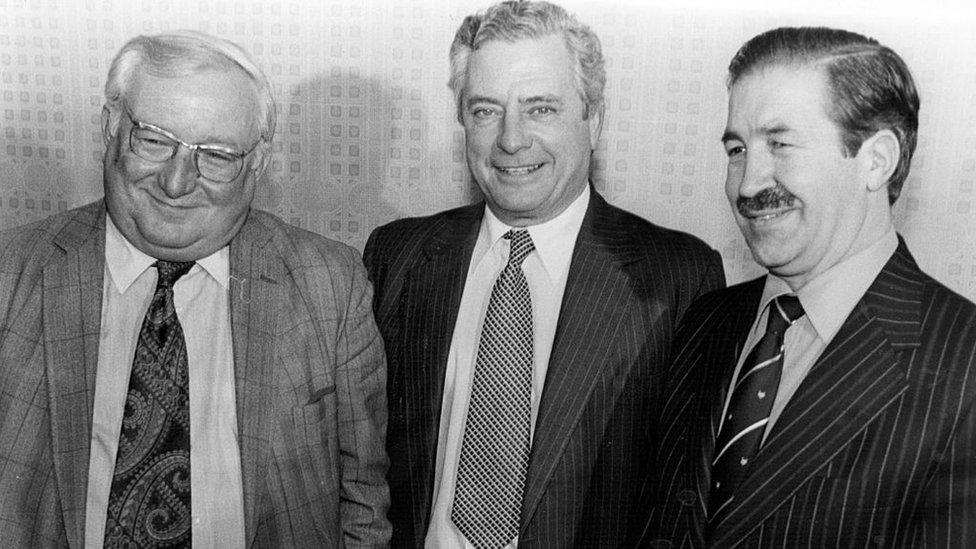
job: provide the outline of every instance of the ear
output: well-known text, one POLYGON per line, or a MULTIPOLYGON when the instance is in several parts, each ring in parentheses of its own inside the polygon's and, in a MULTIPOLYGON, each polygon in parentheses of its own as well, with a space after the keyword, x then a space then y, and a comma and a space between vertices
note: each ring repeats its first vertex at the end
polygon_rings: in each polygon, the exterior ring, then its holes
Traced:
POLYGON ((113 118, 111 111, 106 104, 102 109, 101 114, 101 127, 103 140, 103 144, 107 147, 109 143, 114 136, 116 131, 117 131, 120 120, 116 117, 116 119, 113 123, 112 117, 113 118))
POLYGON ((589 127, 591 149, 596 149, 600 137, 602 133, 602 128, 603 124, 605 107, 603 101, 598 106, 589 110, 587 120, 589 127))
POLYGON ((890 178, 897 167, 900 157, 900 145, 896 135, 890 130, 884 129, 877 132, 862 143, 859 154, 863 158, 862 169, 867 178, 867 187, 871 192, 886 189, 890 178))
POLYGON ((254 151, 254 156, 248 169, 256 179, 260 179, 267 168, 270 164, 272 156, 272 145, 262 139, 255 152, 254 151))

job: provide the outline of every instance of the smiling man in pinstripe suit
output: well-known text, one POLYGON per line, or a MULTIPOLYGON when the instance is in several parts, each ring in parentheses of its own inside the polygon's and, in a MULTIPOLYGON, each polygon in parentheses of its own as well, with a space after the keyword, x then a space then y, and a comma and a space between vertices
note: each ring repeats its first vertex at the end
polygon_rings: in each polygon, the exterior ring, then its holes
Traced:
POLYGON ((661 228, 608 204, 588 183, 590 161, 603 121, 604 62, 597 37, 562 9, 546 2, 505 2, 464 20, 451 49, 451 86, 457 97, 458 117, 465 130, 467 161, 487 201, 423 218, 401 220, 375 230, 363 254, 375 288, 374 307, 389 359, 391 522, 394 546, 465 547, 616 546, 634 525, 637 492, 651 469, 646 433, 662 366, 666 365, 672 331, 692 299, 724 283, 720 256, 694 237, 661 228))
POLYGON ((650 511, 642 542, 652 546, 869 547, 962 547, 976 543, 976 408, 976 306, 921 272, 892 223, 890 210, 908 174, 918 122, 919 99, 906 64, 891 50, 859 34, 824 28, 781 28, 756 36, 741 48, 730 64, 728 124, 722 139, 729 157, 726 190, 737 221, 756 260, 770 270, 767 276, 706 295, 692 306, 676 337, 658 456, 659 480, 645 491, 650 511))

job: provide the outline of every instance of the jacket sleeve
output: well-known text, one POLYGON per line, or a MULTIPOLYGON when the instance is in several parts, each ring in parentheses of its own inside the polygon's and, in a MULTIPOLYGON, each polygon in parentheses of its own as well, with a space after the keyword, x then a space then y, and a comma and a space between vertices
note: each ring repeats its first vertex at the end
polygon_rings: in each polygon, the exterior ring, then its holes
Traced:
POLYGON ((366 272, 358 258, 353 257, 345 315, 339 326, 336 363, 337 367, 336 378, 340 438, 339 442, 342 466, 340 516, 344 542, 347 547, 369 547, 388 546, 391 534, 391 525, 386 516, 390 502, 386 475, 389 465, 385 447, 387 421, 386 362, 383 345, 372 312, 372 291, 366 272))

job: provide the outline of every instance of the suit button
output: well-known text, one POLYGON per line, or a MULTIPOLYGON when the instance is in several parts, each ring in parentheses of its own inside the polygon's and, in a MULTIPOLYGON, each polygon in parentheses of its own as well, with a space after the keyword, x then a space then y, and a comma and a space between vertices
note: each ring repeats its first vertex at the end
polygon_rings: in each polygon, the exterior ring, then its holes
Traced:
POLYGON ((673 547, 673 543, 671 541, 664 539, 656 539, 649 542, 648 546, 655 549, 670 549, 673 547))
POLYGON ((685 489, 678 493, 678 500, 682 505, 686 506, 690 506, 694 504, 697 500, 697 493, 689 489, 685 489))

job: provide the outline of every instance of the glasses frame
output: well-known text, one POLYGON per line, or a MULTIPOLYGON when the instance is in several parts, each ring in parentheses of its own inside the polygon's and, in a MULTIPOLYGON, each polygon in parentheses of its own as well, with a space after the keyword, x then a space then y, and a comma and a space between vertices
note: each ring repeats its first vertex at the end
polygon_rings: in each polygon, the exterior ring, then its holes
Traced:
POLYGON ((197 176, 212 182, 224 184, 232 182, 240 176, 244 166, 243 160, 265 139, 262 135, 253 146, 243 152, 234 150, 223 146, 211 144, 192 144, 184 141, 166 129, 144 122, 135 119, 127 105, 123 101, 122 108, 132 125, 129 131, 129 150, 138 157, 148 162, 161 163, 167 162, 177 155, 180 145, 191 151, 194 166, 197 176), (174 148, 169 158, 162 160, 155 160, 146 158, 139 154, 133 145, 134 135, 136 128, 155 132, 177 143, 178 146, 174 148), (201 173, 199 165, 199 155, 201 151, 213 151, 237 157, 239 161, 238 169, 234 176, 225 181, 213 179, 205 176, 201 173))

